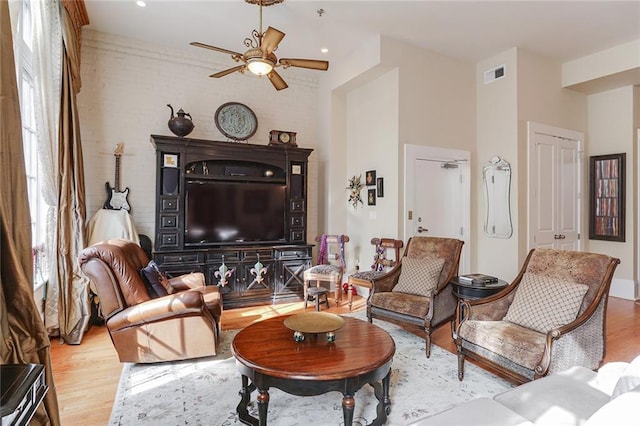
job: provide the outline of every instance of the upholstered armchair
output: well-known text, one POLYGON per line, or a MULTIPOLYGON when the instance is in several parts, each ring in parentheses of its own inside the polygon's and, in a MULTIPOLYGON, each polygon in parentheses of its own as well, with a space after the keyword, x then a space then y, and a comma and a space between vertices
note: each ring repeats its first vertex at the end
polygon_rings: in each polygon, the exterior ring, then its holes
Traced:
POLYGON ((461 319, 455 331, 455 339, 458 355, 458 377, 463 381, 465 357, 468 357, 500 373, 515 383, 523 383, 576 365, 595 370, 600 366, 605 354, 605 317, 609 288, 619 259, 600 254, 539 248, 530 251, 518 275, 510 286, 498 293, 484 299, 461 301, 459 306, 461 319))
POLYGON ((112 341, 121 362, 146 363, 187 359, 215 355, 222 309, 220 295, 216 286, 205 286, 204 274, 194 273, 168 279, 158 272, 162 287, 157 283, 145 283, 143 275, 149 276, 151 263, 142 248, 134 242, 118 239, 98 243, 82 250, 79 256, 79 263, 84 273, 90 278, 100 301, 100 308, 112 341))
POLYGON ((375 318, 413 325, 425 330, 425 356, 430 357, 432 329, 444 323, 448 323, 454 316, 456 310, 457 298, 453 295, 450 280, 458 274, 459 262, 463 241, 449 238, 425 237, 413 237, 408 241, 405 251, 398 264, 386 274, 372 280, 372 288, 367 301, 367 316, 370 323, 375 318))

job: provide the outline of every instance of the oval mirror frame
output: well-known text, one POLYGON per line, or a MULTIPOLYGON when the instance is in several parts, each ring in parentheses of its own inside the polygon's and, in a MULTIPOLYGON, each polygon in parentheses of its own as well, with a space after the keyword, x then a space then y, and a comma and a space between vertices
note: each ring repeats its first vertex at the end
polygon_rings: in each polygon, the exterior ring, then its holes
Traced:
POLYGON ((511 169, 509 162, 497 156, 495 156, 484 166, 482 174, 486 208, 484 230, 486 236, 493 238, 502 238, 507 239, 511 237, 513 232, 510 209, 510 191, 511 169))

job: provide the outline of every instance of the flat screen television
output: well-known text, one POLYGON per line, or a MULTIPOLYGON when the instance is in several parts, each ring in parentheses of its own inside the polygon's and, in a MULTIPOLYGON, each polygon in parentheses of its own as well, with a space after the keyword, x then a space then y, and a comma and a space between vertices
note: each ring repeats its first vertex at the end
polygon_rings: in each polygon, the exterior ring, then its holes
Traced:
POLYGON ((257 243, 285 243, 285 220, 286 186, 280 183, 231 182, 187 180, 185 196, 185 245, 193 246, 197 245, 257 243))

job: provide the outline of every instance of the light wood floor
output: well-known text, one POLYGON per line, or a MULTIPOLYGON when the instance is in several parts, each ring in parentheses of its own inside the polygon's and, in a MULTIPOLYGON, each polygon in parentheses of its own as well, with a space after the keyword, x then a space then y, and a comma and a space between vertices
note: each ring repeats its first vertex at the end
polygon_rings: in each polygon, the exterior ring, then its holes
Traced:
MULTIPOLYGON (((113 348, 106 328, 93 326, 86 334, 81 345, 67 345, 52 341, 51 348, 54 378, 58 397, 62 425, 107 425, 121 371, 121 365, 113 348)), ((604 361, 630 361, 640 353, 640 304, 617 298, 610 298, 607 316, 607 353, 604 361)), ((277 315, 303 312, 301 303, 227 310, 223 312, 221 329, 226 330, 242 328, 256 321, 277 315)), ((455 347, 451 339, 449 324, 445 325, 433 332, 433 343, 455 354, 455 347)), ((337 307, 331 302, 331 308, 327 312, 342 313, 349 312, 346 304, 337 307)), ((357 296, 354 300, 353 311, 364 309, 364 299, 357 296)))

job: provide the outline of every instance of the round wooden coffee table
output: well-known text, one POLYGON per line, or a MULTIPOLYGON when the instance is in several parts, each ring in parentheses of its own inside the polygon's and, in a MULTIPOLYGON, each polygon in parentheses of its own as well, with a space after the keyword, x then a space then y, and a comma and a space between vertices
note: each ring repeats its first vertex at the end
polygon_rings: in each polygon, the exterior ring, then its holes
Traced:
POLYGON ((283 324, 285 316, 279 316, 255 323, 240 331, 233 340, 232 349, 242 381, 241 400, 237 407, 239 419, 243 424, 266 426, 269 397, 269 387, 275 387, 291 395, 306 396, 320 395, 330 391, 338 391, 343 394, 342 403, 345 426, 352 426, 355 406, 354 394, 367 382, 373 387, 378 400, 377 417, 370 425, 383 425, 390 410, 389 387, 392 358, 395 352, 395 343, 386 331, 368 322, 344 316, 345 325, 335 332, 336 342, 328 342, 324 334, 306 336, 302 342, 294 341, 292 331, 283 324), (257 388, 257 396, 259 419, 249 415, 247 408, 252 393, 257 388))

